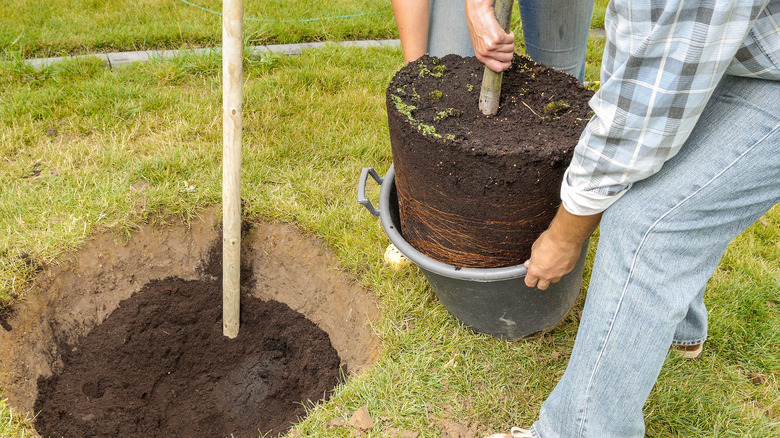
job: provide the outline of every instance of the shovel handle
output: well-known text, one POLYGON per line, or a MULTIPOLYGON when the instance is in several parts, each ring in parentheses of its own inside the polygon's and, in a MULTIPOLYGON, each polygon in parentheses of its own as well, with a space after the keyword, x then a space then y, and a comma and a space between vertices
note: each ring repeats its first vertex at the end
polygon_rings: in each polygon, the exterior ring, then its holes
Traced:
MULTIPOLYGON (((492 116, 497 114, 499 105, 501 91, 502 77, 502 73, 495 72, 487 67, 484 68, 482 85, 480 94, 479 107, 481 112, 487 116, 492 116)), ((505 32, 508 32, 510 26, 513 3, 513 0, 496 0, 495 7, 496 19, 505 32)))

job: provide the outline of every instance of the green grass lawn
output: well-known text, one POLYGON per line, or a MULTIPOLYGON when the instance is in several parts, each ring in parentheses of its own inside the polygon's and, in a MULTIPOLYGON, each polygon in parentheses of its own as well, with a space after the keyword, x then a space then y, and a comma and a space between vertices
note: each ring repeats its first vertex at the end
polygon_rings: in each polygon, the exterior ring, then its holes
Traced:
MULTIPOLYGON (((357 177, 362 166, 373 166, 383 174, 391 162, 384 106, 384 88, 401 61, 399 49, 344 49, 332 47, 292 57, 274 55, 246 60, 243 186, 247 215, 296 223, 323 238, 339 257, 341 267, 379 295, 383 314, 374 327, 386 346, 376 366, 347 382, 298 426, 308 436, 349 436, 345 429, 327 429, 326 424, 335 417, 346 417, 363 404, 378 419, 373 436, 380 436, 391 427, 420 431, 427 437, 438 436, 437 419, 451 416, 466 424, 477 422, 491 430, 533 420, 539 407, 564 370, 576 329, 577 312, 549 335, 525 342, 505 343, 464 329, 443 309, 416 267, 397 274, 384 266, 380 254, 388 242, 378 222, 354 202, 357 177)), ((54 261, 63 251, 74 249, 98 229, 108 228, 127 233, 140 223, 171 215, 191 218, 206 206, 220 203, 221 113, 220 61, 213 57, 193 57, 110 70, 93 61, 67 62, 37 72, 19 63, 0 68, 0 84, 6 97, 0 106, 0 224, 0 278, 3 303, 13 302, 24 292, 24 281, 40 266, 54 261)), ((780 209, 776 208, 731 245, 721 267, 710 283, 711 337, 704 359, 691 364, 670 356, 646 409, 649 436, 771 436, 777 432, 780 317, 776 307, 780 290, 780 209), (755 372, 768 378, 758 387, 750 381, 755 372)), ((24 436, 25 426, 2 404, 0 418, 2 436, 24 436)))
MULTIPOLYGON (((223 3, 219 0, 120 0, 110 2, 93 0, 9 0, 3 2, 3 13, 0 17, 0 49, 21 52, 24 57, 41 57, 101 51, 121 51, 219 45, 221 41, 222 18, 212 12, 221 12, 223 3)), ((307 41, 378 39, 394 38, 397 34, 389 0, 337 0, 322 2, 300 0, 244 2, 245 20, 245 37, 247 44, 287 43, 307 41)))
MULTIPOLYGON (((221 0, 118 0, 110 2, 93 0, 5 0, 0 18, 0 59, 8 59, 13 56, 26 58, 70 55, 106 51, 123 51, 213 46, 221 44, 221 17, 214 12, 221 12, 222 4, 221 0)), ((302 0, 244 2, 245 20, 245 40, 248 45, 326 41, 398 38, 389 0, 336 0, 324 2, 302 0)), ((603 28, 603 17, 607 0, 597 0, 592 27, 603 28)), ((514 27, 520 27, 519 13, 515 4, 514 27)))
MULTIPOLYGON (((376 424, 369 436, 388 436, 391 428, 421 432, 421 437, 440 437, 442 419, 451 418, 465 425, 479 423, 482 433, 534 421, 540 405, 563 373, 574 339, 582 298, 564 324, 543 337, 509 344, 462 328, 439 303, 417 267, 396 273, 383 264, 381 254, 388 242, 379 222, 355 203, 356 180, 362 166, 371 166, 384 174, 391 162, 383 93, 390 77, 401 65, 400 49, 347 49, 331 47, 292 57, 273 55, 245 59, 243 189, 247 217, 292 222, 321 237, 337 255, 341 268, 379 296, 382 315, 373 327, 384 342, 383 352, 375 366, 337 388, 328 402, 314 407, 296 429, 304 436, 350 437, 350 429, 326 427, 333 418, 348 418, 357 408, 367 405, 376 424)), ((41 266, 54 262, 103 228, 127 236, 138 224, 176 217, 191 219, 207 207, 221 202, 221 67, 217 56, 204 56, 146 63, 113 70, 94 60, 69 61, 37 71, 18 61, 0 65, 0 308, 24 299, 25 286, 41 266)), ((777 383, 780 366, 780 207, 775 208, 732 243, 709 285, 710 337, 703 359, 692 363, 670 355, 645 409, 649 437, 764 437, 780 435, 780 390, 777 383)), ((129 30, 123 31, 132 45, 125 47, 96 27, 75 39, 74 46, 58 45, 88 19, 70 11, 56 38, 31 37, 26 43, 38 55, 96 50, 99 44, 118 49, 144 47, 129 30)), ((0 437, 25 437, 33 434, 29 421, 0 400, 0 437)), ((110 8, 168 8, 197 23, 196 12, 173 2, 114 2, 110 8)), ((592 39, 586 80, 597 80, 602 41, 592 39)), ((351 5, 386 6, 380 2, 337 2, 342 14, 354 10, 351 5)), ((285 18, 331 13, 337 9, 323 9, 296 16, 287 11, 285 18)), ((15 12, 17 19, 34 24, 36 14, 15 12)), ((262 4, 247 7, 247 15, 260 16, 262 4)), ((53 2, 49 5, 91 5, 99 2, 53 2)), ((57 19, 41 14, 41 28, 57 19)), ((217 2, 203 1, 212 9, 219 10, 217 2)), ((7 15, 0 32, 6 32, 7 15)))

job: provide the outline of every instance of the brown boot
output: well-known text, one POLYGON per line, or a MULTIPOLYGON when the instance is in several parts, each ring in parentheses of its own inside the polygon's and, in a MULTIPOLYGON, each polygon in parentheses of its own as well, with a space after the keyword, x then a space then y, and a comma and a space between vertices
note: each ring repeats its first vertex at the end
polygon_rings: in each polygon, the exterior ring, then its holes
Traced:
POLYGON ((703 343, 695 345, 677 345, 676 347, 679 355, 683 358, 687 360, 695 360, 699 359, 702 353, 703 349, 703 343))

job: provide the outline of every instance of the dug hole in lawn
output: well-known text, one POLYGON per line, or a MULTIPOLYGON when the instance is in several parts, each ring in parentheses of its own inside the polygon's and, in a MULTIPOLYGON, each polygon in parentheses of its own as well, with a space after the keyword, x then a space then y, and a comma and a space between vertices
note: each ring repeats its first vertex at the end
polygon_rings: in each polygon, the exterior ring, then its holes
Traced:
POLYGON ((304 406, 324 399, 346 373, 355 373, 374 361, 381 345, 368 323, 379 315, 375 296, 335 268, 338 262, 317 239, 304 235, 293 226, 260 222, 244 225, 242 242, 241 329, 235 340, 222 335, 221 232, 214 208, 189 225, 144 226, 126 241, 109 232, 95 237, 63 264, 47 268, 37 276, 25 302, 16 306, 0 327, 0 385, 13 408, 35 416, 34 425, 41 436, 74 437, 255 437, 268 433, 276 437, 306 413, 304 406))

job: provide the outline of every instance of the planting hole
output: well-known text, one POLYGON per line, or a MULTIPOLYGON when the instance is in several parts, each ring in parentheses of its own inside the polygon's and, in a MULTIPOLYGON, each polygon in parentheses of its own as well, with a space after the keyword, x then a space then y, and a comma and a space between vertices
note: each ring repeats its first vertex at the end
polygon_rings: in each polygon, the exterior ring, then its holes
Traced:
POLYGON ((34 425, 42 436, 86 437, 113 436, 142 437, 211 436, 258 437, 279 435, 306 414, 306 408, 328 396, 346 374, 358 372, 374 360, 381 344, 368 325, 378 314, 376 297, 336 268, 337 263, 317 239, 305 236, 293 226, 258 222, 243 230, 241 321, 239 336, 232 340, 222 335, 221 256, 221 232, 215 228, 217 218, 213 210, 203 213, 203 219, 189 225, 145 226, 126 242, 107 232, 94 238, 62 265, 45 269, 35 281, 26 301, 15 307, 0 331, 0 383, 11 406, 35 416, 34 425))

